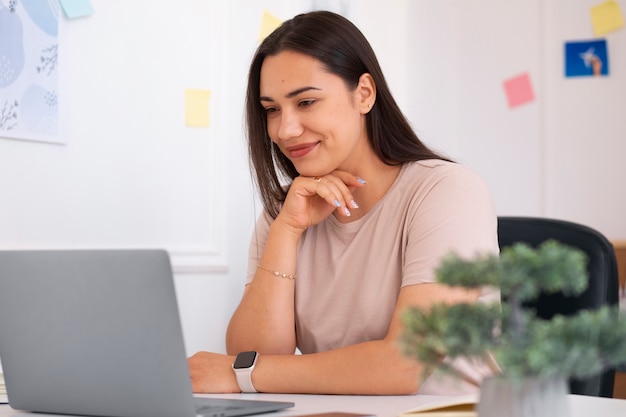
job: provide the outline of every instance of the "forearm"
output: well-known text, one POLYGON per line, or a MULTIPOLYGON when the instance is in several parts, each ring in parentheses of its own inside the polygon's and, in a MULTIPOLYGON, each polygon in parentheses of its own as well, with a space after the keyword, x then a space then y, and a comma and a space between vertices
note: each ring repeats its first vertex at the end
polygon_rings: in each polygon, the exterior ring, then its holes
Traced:
POLYGON ((395 342, 382 340, 367 342, 321 353, 302 355, 260 355, 252 376, 253 384, 258 391, 264 392, 327 394, 394 395, 414 394, 419 389, 422 366, 403 356, 395 342))
POLYGON ((295 274, 296 268, 296 253, 299 236, 284 228, 281 224, 274 222, 271 227, 260 263, 263 267, 257 269, 253 282, 247 286, 241 301, 231 320, 227 330, 226 341, 227 352, 232 355, 245 350, 256 350, 263 354, 292 354, 295 350, 296 344, 295 337, 294 294, 295 280, 290 277, 277 276, 264 268, 287 274, 295 274))

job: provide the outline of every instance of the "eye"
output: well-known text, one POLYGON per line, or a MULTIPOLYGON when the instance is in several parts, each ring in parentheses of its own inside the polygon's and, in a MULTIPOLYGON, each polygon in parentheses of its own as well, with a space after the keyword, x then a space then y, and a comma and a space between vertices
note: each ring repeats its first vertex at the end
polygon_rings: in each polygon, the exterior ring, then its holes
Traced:
POLYGON ((298 105, 301 107, 309 107, 317 101, 313 99, 306 99, 298 102, 298 105))
POLYGON ((265 110, 267 114, 271 114, 276 112, 279 110, 275 107, 266 107, 265 110))

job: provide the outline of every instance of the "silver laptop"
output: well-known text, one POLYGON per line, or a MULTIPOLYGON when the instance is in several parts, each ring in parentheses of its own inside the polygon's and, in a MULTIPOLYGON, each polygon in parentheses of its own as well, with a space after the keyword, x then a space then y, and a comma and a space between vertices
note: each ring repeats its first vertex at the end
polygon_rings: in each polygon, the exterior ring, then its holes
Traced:
POLYGON ((51 250, 47 251, 0 251, 0 356, 10 405, 16 409, 49 413, 119 417, 158 417, 233 416, 263 413, 293 407, 294 403, 235 399, 198 398, 193 396, 169 257, 164 250, 51 250))

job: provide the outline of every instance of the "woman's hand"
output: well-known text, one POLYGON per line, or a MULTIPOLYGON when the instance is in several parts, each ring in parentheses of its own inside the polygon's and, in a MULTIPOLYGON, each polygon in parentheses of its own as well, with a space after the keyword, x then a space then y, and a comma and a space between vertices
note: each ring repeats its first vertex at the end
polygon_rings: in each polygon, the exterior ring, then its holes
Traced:
POLYGON ((270 226, 254 280, 245 288, 243 297, 228 326, 226 342, 227 352, 231 354, 248 350, 255 350, 264 355, 293 355, 296 348, 295 319, 295 281, 279 278, 267 270, 293 274, 297 271, 297 246, 303 232, 310 226, 320 222, 336 210, 346 217, 351 209, 356 209, 352 193, 355 189, 364 185, 364 181, 348 172, 335 171, 322 177, 296 177, 291 186, 280 213, 270 226))
POLYGON ((207 352, 199 352, 188 358, 188 362, 192 385, 192 389, 194 393, 238 393, 240 390, 232 366, 236 357, 207 352))
POLYGON ((358 205, 352 194, 355 189, 364 185, 365 181, 347 172, 337 170, 329 174, 321 177, 296 177, 291 185, 285 201, 277 219, 291 227, 301 232, 311 226, 319 223, 336 211, 342 216, 350 217, 352 209, 357 209, 358 205))

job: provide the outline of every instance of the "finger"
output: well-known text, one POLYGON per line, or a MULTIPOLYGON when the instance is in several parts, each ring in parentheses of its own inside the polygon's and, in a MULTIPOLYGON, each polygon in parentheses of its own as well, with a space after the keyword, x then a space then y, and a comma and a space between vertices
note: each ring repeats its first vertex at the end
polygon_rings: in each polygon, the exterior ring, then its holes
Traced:
POLYGON ((338 179, 334 179, 329 176, 327 177, 312 177, 313 183, 312 181, 313 192, 325 201, 329 205, 336 209, 341 208, 343 204, 343 195, 340 189, 338 179))
POLYGON ((350 188, 355 189, 364 186, 367 182, 359 176, 352 174, 348 172, 339 170, 335 170, 330 174, 339 178, 350 188))
POLYGON ((358 204, 354 200, 352 193, 348 186, 337 176, 333 175, 329 175, 324 177, 315 177, 314 180, 316 183, 316 192, 329 203, 331 203, 343 216, 350 216, 351 214, 350 210, 358 208, 358 204))
POLYGON ((342 183, 335 183, 342 195, 343 204, 350 209, 355 209, 359 208, 358 202, 354 200, 353 192, 358 188, 363 187, 366 183, 366 181, 357 176, 344 171, 335 170, 329 177, 329 179, 333 177, 339 179, 342 183))

